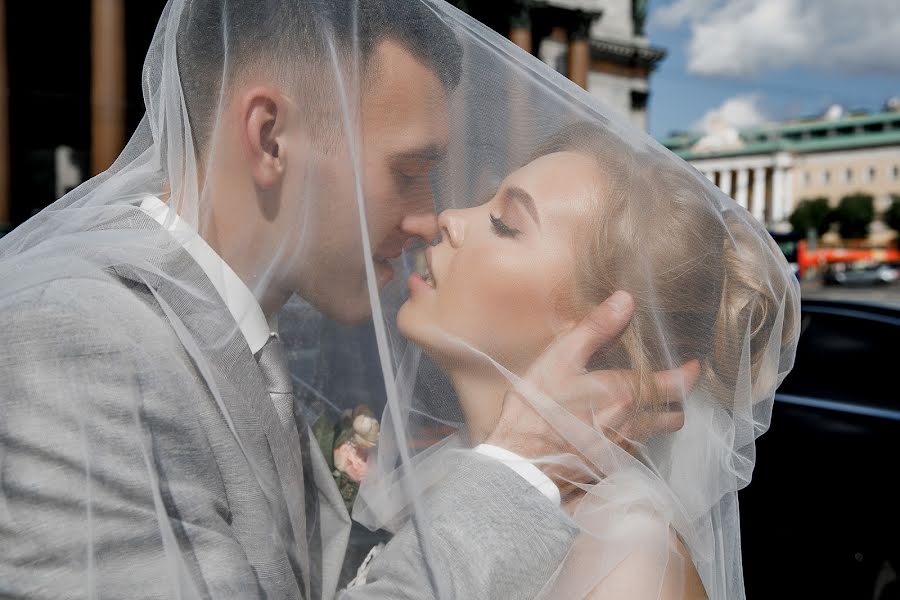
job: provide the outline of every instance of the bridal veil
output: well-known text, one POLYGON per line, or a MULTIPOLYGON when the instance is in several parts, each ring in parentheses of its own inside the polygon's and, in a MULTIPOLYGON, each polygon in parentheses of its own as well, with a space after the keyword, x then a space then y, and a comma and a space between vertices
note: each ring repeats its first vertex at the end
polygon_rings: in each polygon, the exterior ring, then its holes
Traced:
MULTIPOLYGON (((792 365, 799 325, 799 290, 790 269, 762 225, 704 177, 597 99, 488 28, 441 0, 169 0, 142 68, 146 114, 116 162, 0 240, 0 312, 7 324, 18 321, 22 295, 53 284, 72 290, 73 303, 83 282, 124 281, 148 291, 160 309, 122 303, 116 295, 94 306, 88 321, 128 323, 116 333, 150 358, 163 330, 174 335, 218 400, 216 414, 195 415, 190 397, 179 398, 185 421, 221 419, 246 453, 241 468, 257 475, 245 493, 270 513, 271 540, 299 558, 313 545, 281 529, 281 488, 252 457, 245 414, 236 415, 221 381, 241 382, 245 374, 231 344, 242 323, 258 317, 258 308, 237 299, 222 313, 222 296, 239 295, 235 272, 263 308, 285 293, 300 291, 267 322, 284 344, 296 396, 294 412, 312 440, 316 424, 335 423, 363 404, 381 424, 377 445, 368 449, 366 473, 355 500, 349 556, 357 560, 407 521, 429 521, 429 490, 442 476, 446 455, 472 444, 454 387, 440 366, 397 330, 397 312, 408 296, 406 281, 424 244, 405 244, 390 227, 399 218, 479 205, 494 195, 504 177, 543 154, 569 150, 589 155, 608 184, 597 190, 602 215, 585 226, 592 242, 576 250, 591 256, 605 277, 585 294, 597 304, 619 288, 633 295, 635 316, 621 338, 590 358, 590 369, 615 369, 634 378, 635 411, 660 399, 645 375, 698 360, 701 373, 683 402, 684 426, 675 433, 634 440, 624 448, 598 429, 470 340, 453 339, 459 350, 480 356, 578 452, 534 459, 537 466, 577 465, 579 497, 571 516, 581 532, 566 558, 532 597, 581 599, 627 568, 641 584, 632 597, 662 597, 672 561, 691 560, 709 598, 743 598, 738 493, 752 478, 755 439, 768 429, 775 389, 792 365), (235 192, 220 183, 242 168, 227 149, 241 144, 232 90, 262 87, 278 101, 260 111, 282 110, 299 136, 282 147, 296 166, 275 192, 257 194, 265 238, 248 236, 218 199, 235 192), (170 265, 172 255, 205 243, 232 266, 213 262, 204 279, 170 265), (392 102, 376 102, 374 90, 390 81, 392 102), (386 39, 396 52, 378 54, 386 39)), ((50 409, 64 416, 64 424, 24 455, 14 442, 40 416, 18 407, 15 419, 0 418, 0 510, 12 524, 49 505, 81 516, 81 526, 54 550, 57 533, 35 526, 32 552, 19 548, 16 560, 46 561, 49 578, 56 560, 78 561, 85 574, 74 583, 85 597, 99 597, 105 580, 121 576, 110 558, 109 535, 91 517, 117 494, 138 498, 144 510, 122 516, 120 528, 157 541, 146 558, 178 597, 202 597, 188 534, 191 517, 169 502, 171 488, 190 485, 192 474, 167 472, 156 453, 180 448, 158 424, 141 391, 148 373, 166 379, 163 365, 148 358, 90 383, 132 381, 116 408, 91 401, 95 389, 73 379, 67 353, 91 352, 92 343, 60 331, 55 362, 31 366, 28 376, 52 389, 50 409), (110 443, 141 465, 122 486, 106 486, 104 477, 117 469, 110 443), (109 434, 109 409, 124 435, 109 434)), ((419 528, 423 556, 440 543, 419 528)), ((16 402, 13 386, 0 392, 7 407, 16 402)), ((486 573, 484 577, 516 577, 516 573, 486 573)))

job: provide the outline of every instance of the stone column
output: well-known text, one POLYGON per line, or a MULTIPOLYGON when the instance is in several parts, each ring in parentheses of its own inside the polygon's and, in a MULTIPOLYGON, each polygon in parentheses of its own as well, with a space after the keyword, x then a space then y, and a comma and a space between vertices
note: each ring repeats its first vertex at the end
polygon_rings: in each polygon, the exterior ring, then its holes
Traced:
POLYGON ((8 230, 11 220, 10 191, 9 143, 8 126, 9 118, 7 64, 6 53, 7 48, 6 21, 6 0, 0 0, 0 237, 8 230))
POLYGON ((742 168, 737 171, 735 201, 744 208, 748 208, 748 196, 749 176, 749 172, 747 168, 742 168))
POLYGON ((789 167, 784 171, 783 190, 783 219, 787 219, 792 213, 794 209, 793 190, 793 169, 789 167))
POLYGON ((583 88, 587 90, 590 64, 590 55, 589 36, 590 20, 587 15, 580 14, 574 27, 569 33, 568 68, 567 77, 583 88))
POLYGON ((776 164, 773 174, 772 183, 772 202, 770 219, 772 224, 781 222, 784 218, 784 183, 785 169, 776 164))
POLYGON ((728 196, 732 196, 732 172, 730 169, 723 170, 720 175, 720 182, 719 186, 722 191, 728 196))
POLYGON ((760 223, 764 223, 765 217, 766 180, 765 167, 756 167, 753 172, 753 193, 751 210, 753 215, 760 223))
POLYGON ((92 0, 92 42, 91 49, 92 71, 91 104, 92 131, 91 144, 91 173, 96 174, 108 168, 124 147, 125 139, 125 54, 124 31, 124 0, 92 0))
POLYGON ((510 20, 510 28, 509 39, 518 46, 527 52, 532 54, 533 48, 530 14, 529 0, 520 0, 516 2, 513 2, 512 13, 510 20))

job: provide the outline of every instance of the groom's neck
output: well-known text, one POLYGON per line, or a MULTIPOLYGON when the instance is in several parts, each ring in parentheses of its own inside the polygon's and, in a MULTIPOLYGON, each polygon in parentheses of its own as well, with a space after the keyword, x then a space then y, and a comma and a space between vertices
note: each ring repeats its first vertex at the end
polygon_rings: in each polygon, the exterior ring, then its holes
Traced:
POLYGON ((282 289, 275 275, 276 271, 271 258, 271 245, 265 243, 270 236, 270 232, 258 230, 262 225, 259 215, 256 213, 258 202, 249 202, 247 198, 252 197, 251 192, 237 183, 208 178, 209 188, 205 190, 204 199, 209 208, 204 219, 201 234, 207 243, 244 283, 256 298, 267 320, 271 320, 290 299, 291 293, 282 289))

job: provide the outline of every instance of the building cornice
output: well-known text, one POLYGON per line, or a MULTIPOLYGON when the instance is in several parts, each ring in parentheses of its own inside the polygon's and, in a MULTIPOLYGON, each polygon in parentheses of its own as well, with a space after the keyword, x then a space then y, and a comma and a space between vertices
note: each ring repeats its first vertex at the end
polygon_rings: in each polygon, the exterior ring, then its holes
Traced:
POLYGON ((791 122, 744 129, 737 132, 741 142, 741 146, 698 152, 693 147, 703 138, 703 134, 691 133, 680 133, 661 140, 661 143, 681 156, 695 158, 721 156, 734 156, 781 150, 806 153, 900 144, 900 112, 887 111, 881 113, 830 120, 824 119, 806 122, 791 122))
POLYGON ((850 136, 840 136, 821 138, 794 140, 784 138, 763 142, 756 142, 746 143, 740 147, 707 152, 695 152, 688 146, 663 143, 671 150, 679 156, 686 160, 695 160, 765 154, 773 154, 777 152, 788 152, 796 154, 806 154, 847 150, 894 145, 900 147, 900 130, 892 130, 884 132, 850 136))
POLYGON ((646 67, 652 70, 658 62, 665 58, 667 51, 661 48, 618 41, 598 39, 591 39, 590 43, 592 60, 610 61, 646 67))

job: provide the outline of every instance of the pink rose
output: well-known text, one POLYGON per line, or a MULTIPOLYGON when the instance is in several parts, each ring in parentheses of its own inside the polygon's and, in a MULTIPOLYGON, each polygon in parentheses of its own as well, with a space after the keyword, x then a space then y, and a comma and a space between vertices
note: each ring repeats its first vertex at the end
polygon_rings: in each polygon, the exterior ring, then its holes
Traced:
POLYGON ((353 481, 358 483, 364 478, 367 472, 367 458, 365 452, 353 444, 348 440, 339 445, 334 451, 334 460, 335 468, 344 473, 353 481))

